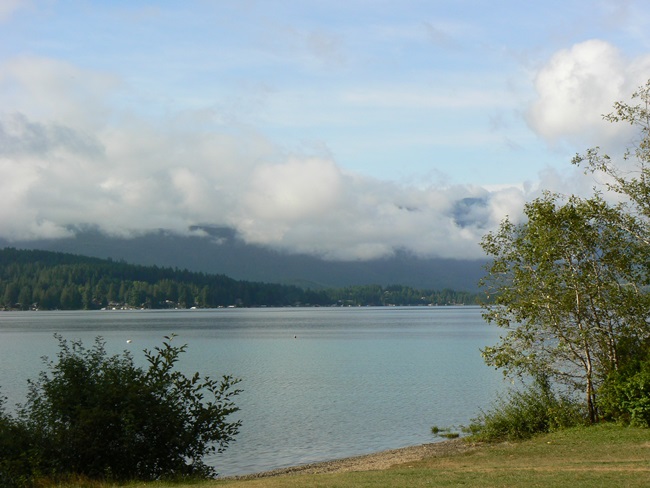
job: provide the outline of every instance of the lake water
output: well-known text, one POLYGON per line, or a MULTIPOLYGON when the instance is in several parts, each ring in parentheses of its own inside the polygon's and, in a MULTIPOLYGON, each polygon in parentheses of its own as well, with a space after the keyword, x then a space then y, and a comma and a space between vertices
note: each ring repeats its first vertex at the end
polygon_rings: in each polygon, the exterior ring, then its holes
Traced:
POLYGON ((176 333, 178 342, 189 346, 178 367, 188 374, 197 371, 215 377, 228 373, 241 378, 242 393, 234 400, 241 410, 232 418, 244 421, 239 434, 226 452, 208 460, 222 476, 242 474, 438 441, 430 432, 432 426, 457 426, 467 423, 492 402, 505 387, 501 374, 483 364, 479 348, 496 343, 500 331, 482 321, 480 307, 384 307, 380 308, 307 308, 156 311, 0 312, 0 384, 2 394, 8 397, 8 407, 25 400, 26 378, 33 378, 44 368, 41 356, 55 357, 58 349, 53 333, 60 333, 67 339, 82 339, 89 347, 96 336, 101 335, 110 354, 131 350, 139 364, 145 364, 141 351, 161 344, 163 336, 176 333))

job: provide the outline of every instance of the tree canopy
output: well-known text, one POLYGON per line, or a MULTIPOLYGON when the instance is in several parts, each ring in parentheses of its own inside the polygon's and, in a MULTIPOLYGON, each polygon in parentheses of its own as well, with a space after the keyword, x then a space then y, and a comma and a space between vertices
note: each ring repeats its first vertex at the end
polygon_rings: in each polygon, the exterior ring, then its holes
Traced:
POLYGON ((601 171, 610 177, 608 188, 629 197, 627 202, 608 204, 598 190, 590 199, 547 193, 524 206, 525 222, 516 224, 506 217, 497 231, 487 234, 482 241, 483 250, 493 259, 481 284, 485 291, 494 296, 494 302, 485 304, 484 317, 507 331, 498 344, 484 349, 483 354, 487 364, 503 369, 506 375, 523 375, 576 391, 583 390, 589 421, 596 422, 602 410, 598 398, 612 378, 647 355, 650 336, 650 229, 647 224, 650 213, 650 181, 647 164, 650 160, 649 110, 650 82, 632 97, 642 100, 639 105, 616 104, 614 113, 604 117, 611 122, 627 122, 640 128, 640 140, 634 149, 626 152, 624 158, 636 158, 637 172, 631 176, 620 171, 609 156, 601 155, 597 148, 575 158, 574 164, 587 164, 587 171, 601 171))

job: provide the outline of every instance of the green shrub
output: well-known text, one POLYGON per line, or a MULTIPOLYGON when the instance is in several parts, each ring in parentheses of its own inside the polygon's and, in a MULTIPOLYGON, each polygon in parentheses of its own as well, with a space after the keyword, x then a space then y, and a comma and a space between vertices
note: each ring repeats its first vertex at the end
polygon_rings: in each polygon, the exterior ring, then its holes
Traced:
POLYGON ((624 424, 639 427, 650 427, 650 359, 629 368, 610 375, 599 391, 599 405, 603 418, 624 424))
POLYGON ((522 389, 514 389, 509 391, 506 397, 497 401, 490 411, 481 413, 470 425, 467 430, 481 440, 490 441, 515 440, 526 439, 540 433, 544 433, 585 423, 584 407, 576 401, 560 395, 555 394, 547 383, 542 380, 528 385, 522 389))
POLYGON ((206 477, 215 475, 214 469, 201 461, 205 455, 224 450, 237 433, 240 422, 226 422, 226 417, 238 410, 231 401, 240 391, 232 389, 239 381, 226 375, 219 381, 196 375, 187 377, 175 369, 175 365, 186 346, 172 346, 170 337, 152 352, 145 351, 148 368, 135 367, 131 354, 108 356, 102 338, 97 338, 92 348, 86 349, 80 341, 69 343, 57 335, 60 347, 57 363, 51 362, 35 381, 30 381, 27 402, 19 411, 19 420, 12 425, 24 431, 19 437, 31 442, 32 463, 24 469, 27 477, 36 472, 53 479, 74 477, 111 480, 149 480, 165 478, 206 477))
POLYGON ((448 432, 440 434, 440 436, 445 438, 448 439, 455 439, 460 437, 460 433, 456 432, 448 432))
POLYGON ((445 438, 450 439, 454 439, 460 437, 460 433, 451 431, 451 428, 441 428, 437 426, 432 426, 431 429, 432 434, 436 436, 445 438))
POLYGON ((5 488, 22 487, 28 485, 30 480, 34 477, 33 467, 38 463, 34 462, 34 443, 31 438, 30 432, 19 422, 7 415, 4 410, 4 404, 5 398, 0 397, 0 486, 5 488))

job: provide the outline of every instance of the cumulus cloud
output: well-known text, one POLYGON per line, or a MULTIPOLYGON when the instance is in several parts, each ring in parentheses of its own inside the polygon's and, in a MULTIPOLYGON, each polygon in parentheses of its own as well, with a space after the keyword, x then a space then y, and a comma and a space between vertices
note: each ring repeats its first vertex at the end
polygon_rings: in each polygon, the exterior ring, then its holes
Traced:
POLYGON ((23 114, 5 114, 0 117, 0 137, 3 141, 0 161, 0 236, 15 240, 64 237, 80 226, 92 226, 112 235, 130 236, 164 228, 184 235, 195 225, 231 226, 247 242, 267 245, 289 252, 305 252, 331 259, 367 259, 389 255, 396 249, 408 249, 422 255, 466 258, 481 256, 477 244, 483 232, 496 225, 506 211, 517 211, 522 199, 520 192, 510 189, 491 192, 478 188, 411 188, 342 171, 331 159, 291 156, 279 161, 259 160, 260 151, 240 149, 255 142, 242 135, 205 134, 200 136, 139 124, 136 132, 133 125, 89 135, 59 124, 33 121, 23 114))
POLYGON ((537 95, 527 114, 529 126, 552 145, 565 142, 584 147, 599 145, 618 144, 629 136, 628 127, 610 124, 602 120, 602 115, 610 113, 614 102, 627 99, 632 92, 646 81, 650 67, 650 55, 631 59, 622 54, 614 45, 601 40, 589 40, 557 52, 538 72, 535 78, 535 88, 537 95))
POLYGON ((194 125, 192 112, 153 121, 111 101, 120 93, 120 80, 50 60, 23 58, 0 66, 0 101, 5 110, 0 117, 0 237, 14 241, 71 236, 75 229, 91 226, 111 235, 132 236, 162 229, 181 234, 193 233, 198 226, 230 227, 246 242, 270 246, 288 252, 310 253, 328 259, 368 259, 391 255, 396 249, 406 249, 423 256, 470 258, 482 256, 478 243, 485 232, 495 227, 505 214, 518 215, 526 192, 513 188, 488 189, 477 187, 407 186, 344 171, 332 157, 289 154, 259 134, 249 130, 205 124, 206 113, 197 113, 194 125))

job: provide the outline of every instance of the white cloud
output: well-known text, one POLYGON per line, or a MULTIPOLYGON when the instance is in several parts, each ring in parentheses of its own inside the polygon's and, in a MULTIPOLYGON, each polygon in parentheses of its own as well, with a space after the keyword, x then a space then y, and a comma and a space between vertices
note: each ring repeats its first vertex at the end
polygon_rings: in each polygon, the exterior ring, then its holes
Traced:
POLYGON ((277 220, 289 222, 317 218, 322 215, 333 211, 336 203, 340 198, 341 174, 332 161, 313 159, 299 159, 295 158, 281 164, 273 165, 262 165, 256 168, 251 176, 251 180, 247 193, 244 198, 247 203, 247 210, 252 215, 267 220, 277 220))
MULTIPOLYGON (((310 253, 330 259, 367 259, 390 255, 397 249, 408 249, 420 255, 463 258, 482 256, 478 243, 485 232, 496 227, 505 215, 517 216, 527 195, 523 188, 503 187, 491 190, 467 186, 448 187, 398 184, 347 172, 326 151, 318 156, 291 154, 254 131, 235 126, 220 125, 220 115, 201 108, 152 119, 114 102, 125 88, 120 79, 48 59, 23 57, 0 65, 0 101, 6 111, 0 115, 0 237, 17 240, 68 236, 71 228, 90 225, 112 235, 129 236, 162 229, 186 235, 196 225, 230 226, 249 243, 268 245, 284 251, 310 253)), ((468 103, 481 103, 480 96, 468 103)))
POLYGON ((645 82, 650 71, 650 56, 646 56, 630 59, 610 43, 600 40, 589 40, 558 52, 540 69, 535 78, 535 88, 538 96, 528 111, 527 117, 530 127, 554 146, 563 141, 582 147, 614 143, 627 136, 629 128, 619 124, 613 125, 602 120, 602 115, 612 112, 613 102, 627 99, 634 90, 645 82))
POLYGON ((164 125, 152 126, 142 121, 88 134, 55 122, 45 123, 33 121, 23 114, 0 116, 0 135, 3 139, 0 167, 3 177, 0 183, 0 236, 16 240, 69 236, 71 227, 92 225, 110 234, 126 236, 163 229, 187 235, 191 225, 225 225, 233 227, 248 242, 269 245, 288 252, 308 252, 332 259, 366 259, 388 255, 400 247, 420 254, 453 257, 480 257, 478 242, 485 231, 497 224, 505 210, 518 206, 523 198, 519 190, 503 189, 493 192, 475 188, 415 188, 343 172, 332 159, 279 155, 267 141, 256 140, 248 134, 190 133, 164 125), (462 224, 457 217, 457 201, 476 197, 481 204, 467 208, 462 224))

